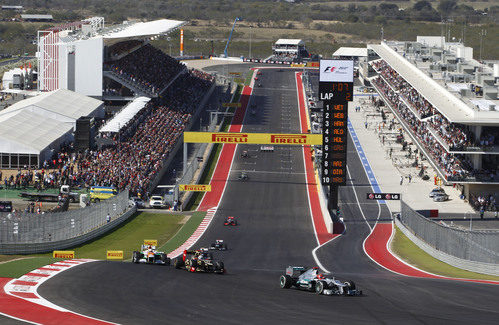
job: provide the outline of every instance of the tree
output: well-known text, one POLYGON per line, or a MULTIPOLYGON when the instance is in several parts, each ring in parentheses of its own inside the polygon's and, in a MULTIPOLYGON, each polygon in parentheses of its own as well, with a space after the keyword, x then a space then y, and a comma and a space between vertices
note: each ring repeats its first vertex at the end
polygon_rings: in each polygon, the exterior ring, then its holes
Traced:
POLYGON ((441 14, 445 16, 449 16, 455 9, 457 4, 456 0, 440 0, 440 2, 438 6, 438 10, 441 14))
POLYGON ((431 10, 432 8, 432 6, 430 2, 425 0, 421 0, 421 1, 416 2, 413 7, 413 9, 418 11, 427 10, 431 10))

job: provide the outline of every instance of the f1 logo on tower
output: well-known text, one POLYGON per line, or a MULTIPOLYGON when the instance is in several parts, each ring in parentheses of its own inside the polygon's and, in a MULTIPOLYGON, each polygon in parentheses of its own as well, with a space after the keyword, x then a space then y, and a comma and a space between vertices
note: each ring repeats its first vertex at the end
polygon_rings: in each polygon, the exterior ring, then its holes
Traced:
POLYGON ((320 75, 319 82, 353 82, 353 60, 320 60, 320 75))
POLYGON ((333 66, 329 66, 322 72, 326 73, 330 73, 335 72, 333 71, 337 68, 333 66))

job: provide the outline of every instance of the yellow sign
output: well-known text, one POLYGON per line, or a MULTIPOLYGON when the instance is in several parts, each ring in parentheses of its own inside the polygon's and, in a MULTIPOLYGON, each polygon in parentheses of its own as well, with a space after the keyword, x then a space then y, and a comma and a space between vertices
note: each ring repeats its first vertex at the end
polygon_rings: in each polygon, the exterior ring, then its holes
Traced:
POLYGON ((242 75, 242 72, 229 72, 229 74, 234 75, 238 75, 238 76, 242 75))
POLYGON ((225 107, 241 107, 241 103, 223 103, 222 106, 225 107))
POLYGON ((107 255, 106 255, 108 260, 112 260, 117 259, 122 260, 124 255, 122 250, 107 250, 107 255))
POLYGON ((73 251, 53 251, 53 258, 74 259, 72 258, 75 258, 75 252, 73 251))
POLYGON ((262 144, 285 145, 322 145, 322 134, 282 134, 260 133, 222 133, 200 132, 184 132, 184 143, 229 143, 238 144, 242 143, 249 144, 262 144))
POLYGON ((243 78, 234 78, 234 82, 239 83, 244 83, 245 81, 245 79, 243 78))
POLYGON ((186 184, 182 184, 180 185, 179 186, 179 190, 182 191, 187 191, 206 192, 210 192, 211 190, 211 185, 199 185, 195 184, 195 185, 186 184))
POLYGON ((145 238, 144 242, 144 246, 145 245, 157 246, 157 240, 146 240, 145 238))
POLYGON ((305 67, 305 64, 298 64, 295 63, 291 64, 291 67, 305 67))

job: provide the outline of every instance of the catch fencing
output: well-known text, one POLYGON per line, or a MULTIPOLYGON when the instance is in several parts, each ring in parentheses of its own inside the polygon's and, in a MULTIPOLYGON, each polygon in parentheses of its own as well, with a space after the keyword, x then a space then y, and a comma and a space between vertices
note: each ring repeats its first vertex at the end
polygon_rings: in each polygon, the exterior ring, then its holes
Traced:
POLYGON ((474 231, 464 230, 448 226, 427 218, 410 208, 405 202, 401 201, 401 208, 400 221, 406 227, 418 238, 437 250, 460 259, 482 263, 495 264, 499 264, 499 231, 488 230, 474 231))
POLYGON ((39 214, 14 212, 10 213, 0 213, 0 253, 10 253, 1 248, 9 247, 13 244, 27 244, 34 245, 47 243, 59 242, 85 235, 111 223, 118 219, 131 209, 129 203, 128 194, 128 189, 114 197, 86 207, 63 212, 59 212, 39 214), (107 220, 109 214, 110 220, 107 220))

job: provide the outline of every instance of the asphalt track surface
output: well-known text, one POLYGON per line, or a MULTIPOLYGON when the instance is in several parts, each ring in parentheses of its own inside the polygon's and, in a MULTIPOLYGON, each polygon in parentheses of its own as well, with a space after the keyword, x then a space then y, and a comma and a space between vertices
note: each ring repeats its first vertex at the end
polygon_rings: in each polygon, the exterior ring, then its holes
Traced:
MULTIPOLYGON (((227 187, 214 220, 196 247, 207 246, 216 239, 224 239, 229 246, 228 252, 215 252, 215 257, 223 260, 228 271, 225 275, 191 273, 171 267, 114 262, 98 262, 85 264, 62 273, 40 286, 39 293, 49 301, 73 311, 105 320, 126 324, 176 323, 227 324, 323 324, 327 323, 436 324, 496 324, 499 317, 498 286, 434 279, 411 278, 394 274, 375 264, 364 253, 362 243, 377 221, 388 221, 390 214, 386 207, 363 203, 364 193, 370 190, 369 183, 351 142, 348 163, 352 178, 349 186, 341 188, 340 195, 341 208, 347 228, 344 235, 322 246, 316 253, 322 264, 340 278, 353 280, 364 293, 361 297, 328 297, 291 289, 279 289, 278 278, 287 265, 315 265, 311 252, 317 246, 309 211, 301 148, 279 147, 272 153, 263 153, 254 145, 238 145, 227 187), (222 225, 225 215, 237 216, 240 226, 229 228, 222 225), (249 172, 249 181, 238 181, 237 177, 242 170, 249 172), (251 158, 240 158, 241 150, 249 150, 251 158), (355 189, 360 200, 365 220, 354 195, 355 189)), ((282 72, 265 70, 262 77, 263 88, 255 88, 245 120, 243 132, 299 132, 299 123, 294 72, 287 70, 282 72), (251 104, 256 104, 256 115, 251 115, 251 104)))

